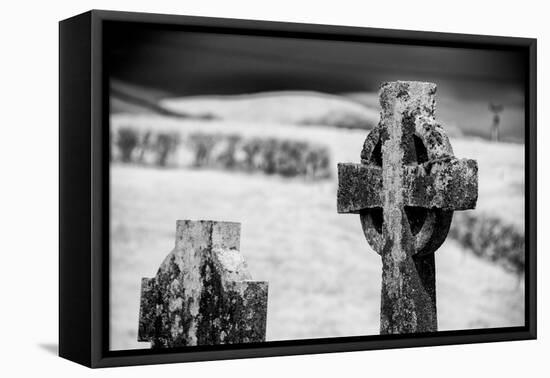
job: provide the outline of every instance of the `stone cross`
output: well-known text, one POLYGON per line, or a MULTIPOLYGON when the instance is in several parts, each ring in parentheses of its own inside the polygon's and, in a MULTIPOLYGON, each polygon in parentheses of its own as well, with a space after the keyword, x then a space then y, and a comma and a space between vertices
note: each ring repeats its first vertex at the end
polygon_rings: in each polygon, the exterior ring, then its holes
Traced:
POLYGON ((265 342, 268 286, 267 282, 252 281, 245 262, 239 251, 240 237, 240 223, 178 220, 177 225, 175 249, 163 260, 155 278, 143 278, 142 283, 138 335, 138 341, 150 341, 153 348, 257 342, 265 342))
POLYGON ((434 253, 446 238, 452 219, 453 211, 471 209, 476 206, 478 189, 477 162, 473 160, 455 158, 448 138, 443 129, 434 119, 436 84, 400 81, 382 84, 380 91, 381 117, 379 124, 368 134, 363 147, 360 164, 348 163, 338 163, 338 178, 337 209, 339 213, 359 213, 364 234, 368 242, 382 258, 381 334, 389 334, 432 332, 437 331, 434 253))

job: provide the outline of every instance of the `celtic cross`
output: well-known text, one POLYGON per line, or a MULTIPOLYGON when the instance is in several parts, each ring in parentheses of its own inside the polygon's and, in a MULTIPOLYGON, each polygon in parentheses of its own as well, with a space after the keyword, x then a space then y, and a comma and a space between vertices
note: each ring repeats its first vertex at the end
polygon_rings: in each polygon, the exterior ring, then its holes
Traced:
POLYGON ((471 209, 476 206, 478 189, 477 164, 476 160, 455 158, 448 138, 442 127, 434 120, 436 84, 400 81, 383 84, 380 90, 381 118, 379 124, 367 136, 361 154, 361 163, 338 163, 338 181, 337 208, 339 213, 350 213, 359 214, 364 234, 369 244, 382 257, 381 334, 437 332, 437 319, 435 285, 435 264, 434 253, 444 241, 450 228, 453 211, 471 209))

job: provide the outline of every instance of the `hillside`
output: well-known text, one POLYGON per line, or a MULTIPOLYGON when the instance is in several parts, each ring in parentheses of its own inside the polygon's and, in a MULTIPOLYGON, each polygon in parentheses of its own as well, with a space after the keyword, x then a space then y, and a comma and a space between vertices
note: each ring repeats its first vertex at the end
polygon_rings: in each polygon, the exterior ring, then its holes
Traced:
MULTIPOLYGON (((241 250, 247 260, 254 279, 269 280, 268 340, 377 334, 380 297, 380 260, 365 241, 357 216, 336 214, 336 162, 357 162, 367 131, 315 125, 304 126, 278 123, 188 119, 146 114, 117 114, 111 118, 113 134, 122 128, 130 128, 142 136, 153 130, 156 134, 177 135, 184 141, 187 136, 197 132, 213 135, 239 135, 245 138, 290 139, 326 146, 330 153, 331 179, 316 181, 255 173, 242 173, 211 169, 195 169, 185 163, 189 156, 188 146, 182 142, 174 152, 174 158, 183 163, 179 168, 113 163, 111 173, 112 216, 111 297, 113 349, 145 347, 136 341, 140 277, 151 277, 172 246, 176 219, 209 219, 242 222, 241 250)), ((449 237, 437 253, 439 329, 457 329, 523 325, 524 290, 521 277, 484 258, 472 254, 449 237)), ((462 213, 487 214, 523 233, 524 199, 524 150, 521 144, 488 142, 477 138, 451 138, 456 156, 478 159, 480 180, 478 205, 476 210, 462 213)), ((454 227, 465 227, 455 216, 454 227)))
MULTIPOLYGON (((111 86, 111 114, 156 114, 167 115, 179 118, 255 122, 259 124, 267 123, 310 125, 322 125, 349 128, 370 129, 378 122, 380 109, 376 92, 365 92, 343 93, 339 95, 310 91, 280 91, 233 95, 210 95, 178 97, 168 92, 152 88, 144 87, 112 79, 111 86)), ((489 96, 485 102, 448 91, 444 85, 438 92, 437 116, 451 136, 474 136, 486 139, 489 138, 492 115, 488 110, 489 96)), ((523 141, 523 126, 524 120, 523 105, 515 95, 510 98, 501 116, 501 136, 504 141, 519 142, 523 141)))

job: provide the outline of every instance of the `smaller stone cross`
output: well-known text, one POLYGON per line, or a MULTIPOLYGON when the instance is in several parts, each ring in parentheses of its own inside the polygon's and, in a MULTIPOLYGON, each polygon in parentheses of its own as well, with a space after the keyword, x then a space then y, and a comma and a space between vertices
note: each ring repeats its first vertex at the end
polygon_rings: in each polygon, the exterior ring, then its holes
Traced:
POLYGON ((452 219, 453 211, 471 209, 476 205, 478 188, 477 161, 455 158, 449 141, 443 129, 434 119, 436 84, 416 82, 393 82, 382 85, 380 92, 381 115, 380 124, 368 134, 363 147, 360 164, 348 163, 338 164, 338 178, 337 209, 339 213, 359 213, 364 234, 368 242, 382 258, 381 334, 437 332, 434 253, 446 238, 452 219))
POLYGON ((138 335, 138 341, 150 341, 153 348, 257 342, 265 341, 266 327, 268 284, 262 281, 252 281, 247 265, 239 251, 240 237, 240 223, 226 222, 177 220, 176 246, 164 260, 154 278, 143 278, 142 283, 138 335))

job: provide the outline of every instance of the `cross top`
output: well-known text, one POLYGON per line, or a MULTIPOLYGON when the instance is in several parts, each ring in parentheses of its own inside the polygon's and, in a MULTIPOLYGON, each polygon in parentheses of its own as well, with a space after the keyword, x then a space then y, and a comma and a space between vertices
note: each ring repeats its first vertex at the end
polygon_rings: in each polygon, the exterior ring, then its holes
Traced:
POLYGON ((455 158, 448 138, 442 127, 435 120, 435 99, 436 85, 431 83, 397 81, 383 84, 380 90, 381 118, 379 124, 368 134, 361 152, 361 163, 339 163, 338 168, 339 183, 337 207, 339 213, 359 213, 365 237, 376 252, 382 255, 383 269, 381 333, 391 333, 433 331, 438 330, 435 307, 435 266, 433 254, 447 237, 454 210, 474 209, 477 199, 477 161, 455 158))

